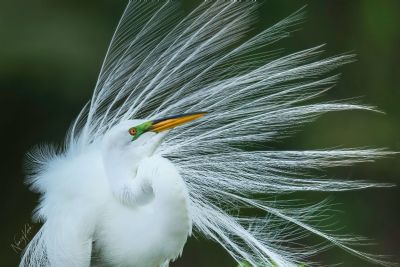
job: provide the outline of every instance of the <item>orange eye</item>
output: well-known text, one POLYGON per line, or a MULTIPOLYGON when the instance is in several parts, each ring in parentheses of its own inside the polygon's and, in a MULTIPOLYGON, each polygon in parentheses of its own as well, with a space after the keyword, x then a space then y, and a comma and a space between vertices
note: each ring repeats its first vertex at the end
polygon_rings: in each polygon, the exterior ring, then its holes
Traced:
POLYGON ((132 136, 135 136, 137 132, 138 131, 134 128, 130 128, 129 130, 129 134, 132 136))

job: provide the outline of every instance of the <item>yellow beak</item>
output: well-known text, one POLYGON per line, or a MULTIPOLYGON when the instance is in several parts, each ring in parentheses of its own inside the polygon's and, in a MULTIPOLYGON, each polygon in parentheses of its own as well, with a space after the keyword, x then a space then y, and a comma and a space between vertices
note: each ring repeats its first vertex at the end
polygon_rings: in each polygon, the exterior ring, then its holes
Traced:
POLYGON ((197 113, 193 113, 174 116, 168 117, 163 119, 155 120, 154 120, 152 125, 150 129, 149 130, 157 133, 168 130, 187 123, 200 118, 207 114, 205 113, 207 112, 201 112, 197 113))

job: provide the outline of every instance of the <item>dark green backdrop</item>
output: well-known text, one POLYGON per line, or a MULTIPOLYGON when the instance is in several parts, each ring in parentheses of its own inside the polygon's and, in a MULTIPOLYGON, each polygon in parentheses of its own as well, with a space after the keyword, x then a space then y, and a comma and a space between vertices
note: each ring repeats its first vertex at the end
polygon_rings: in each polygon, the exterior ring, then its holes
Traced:
MULTIPOLYGON (((12 250, 11 245, 20 239, 26 223, 30 222, 31 211, 37 202, 38 196, 28 191, 23 182, 23 158, 26 151, 34 145, 43 142, 60 142, 71 121, 90 96, 107 46, 126 1, 119 0, 0 0, 0 103, 1 180, 0 195, 2 208, 0 229, 1 233, 0 266, 16 266, 19 258, 18 254, 12 250)), ((327 42, 326 50, 328 55, 350 51, 358 53, 358 62, 340 68, 343 76, 338 85, 326 95, 326 99, 339 99, 362 96, 362 102, 374 105, 385 111, 386 115, 362 112, 348 112, 325 115, 316 122, 306 126, 302 132, 284 141, 285 148, 314 148, 362 146, 385 147, 400 151, 400 61, 400 0, 352 0, 288 1, 269 0, 261 7, 258 27, 263 28, 307 4, 307 20, 291 38, 280 44, 290 52, 327 42)), ((337 218, 347 231, 371 237, 379 244, 372 251, 392 254, 395 261, 400 261, 400 192, 398 187, 393 188, 330 194, 333 199, 342 204, 339 208, 344 211, 337 218)), ((222 248, 201 239, 191 239, 184 252, 183 258, 178 260, 173 266, 236 266, 222 248)), ((337 173, 346 178, 358 177, 396 183, 400 182, 400 161, 398 156, 375 163, 342 169, 337 173)), ((346 262, 343 266, 371 266, 335 248, 316 259, 328 262, 346 262)), ((321 195, 309 193, 300 197, 312 200, 319 199, 321 195)), ((197 1, 186 1, 183 6, 189 10, 197 1)), ((37 228, 30 230, 29 237, 37 228)))

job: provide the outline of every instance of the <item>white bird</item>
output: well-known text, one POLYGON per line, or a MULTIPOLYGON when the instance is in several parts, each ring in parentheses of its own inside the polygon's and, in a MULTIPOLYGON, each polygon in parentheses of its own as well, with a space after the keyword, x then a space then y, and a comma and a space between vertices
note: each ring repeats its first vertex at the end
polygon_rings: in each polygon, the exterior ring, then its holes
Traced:
POLYGON ((276 51, 266 52, 268 46, 288 36, 293 27, 302 20, 302 12, 297 12, 254 36, 247 38, 257 5, 254 1, 205 1, 184 18, 180 17, 177 1, 129 1, 111 42, 92 97, 72 125, 62 150, 43 145, 29 154, 31 175, 28 180, 33 190, 42 193, 34 218, 44 224, 27 247, 20 264, 21 267, 45 266, 78 267, 90 266, 95 260, 113 266, 155 267, 166 266, 179 256, 192 230, 219 243, 239 262, 246 261, 252 265, 297 266, 301 263, 311 264, 310 257, 330 245, 334 245, 364 259, 381 264, 387 264, 383 259, 354 249, 361 239, 333 233, 319 223, 324 217, 321 213, 327 207, 325 202, 301 207, 293 201, 279 201, 278 195, 301 191, 341 191, 388 185, 359 181, 317 178, 313 170, 373 160, 390 153, 377 149, 346 149, 303 151, 266 150, 260 143, 269 144, 288 136, 301 125, 326 112, 349 110, 375 110, 371 107, 345 102, 310 102, 335 84, 337 76, 328 76, 333 69, 354 59, 350 54, 320 60, 321 46, 279 57, 276 51), (326 241, 324 245, 307 243, 303 238, 308 235, 315 235, 326 241), (241 211, 250 209, 265 213, 261 216, 247 216, 241 211))

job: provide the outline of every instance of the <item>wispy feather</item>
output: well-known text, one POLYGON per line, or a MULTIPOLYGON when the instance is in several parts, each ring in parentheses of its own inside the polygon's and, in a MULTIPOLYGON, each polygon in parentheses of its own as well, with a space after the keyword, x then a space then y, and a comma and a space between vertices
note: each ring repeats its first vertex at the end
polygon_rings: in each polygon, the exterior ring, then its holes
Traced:
MULTIPOLYGON (((323 45, 282 56, 275 50, 269 51, 267 47, 287 37, 303 19, 303 9, 296 12, 265 30, 251 37, 249 32, 256 18, 257 3, 252 1, 206 1, 181 19, 178 2, 172 1, 130 1, 123 14, 106 55, 92 98, 82 111, 70 129, 65 149, 69 153, 79 153, 102 138, 105 133, 115 125, 129 118, 153 119, 169 115, 205 110, 209 114, 194 125, 182 127, 180 132, 167 137, 157 153, 171 160, 178 168, 188 187, 195 234, 203 235, 219 243, 238 261, 246 261, 253 265, 266 264, 289 267, 304 263, 311 266, 310 257, 333 245, 372 262, 385 265, 389 264, 380 257, 358 251, 353 247, 363 242, 361 238, 335 234, 319 224, 325 217, 324 210, 330 208, 326 202, 307 206, 298 206, 295 201, 281 202, 275 200, 276 196, 292 192, 311 191, 331 192, 387 186, 389 185, 358 180, 352 181, 325 177, 315 173, 327 168, 373 161, 391 153, 381 149, 346 149, 294 151, 267 149, 260 150, 258 144, 271 144, 289 136, 303 125, 328 112, 354 110, 375 110, 375 108, 350 102, 320 102, 314 100, 334 85, 338 76, 331 73, 338 67, 354 60, 353 55, 347 54, 321 59, 323 45), (302 243, 307 235, 316 235, 327 242, 307 245, 302 243), (241 215, 243 210, 259 210, 260 217, 241 215)), ((40 235, 29 245, 25 258, 25 264, 36 250, 41 251, 40 235)), ((28 266, 37 266, 34 260, 28 266)), ((39 252, 35 257, 44 258, 39 252)))

